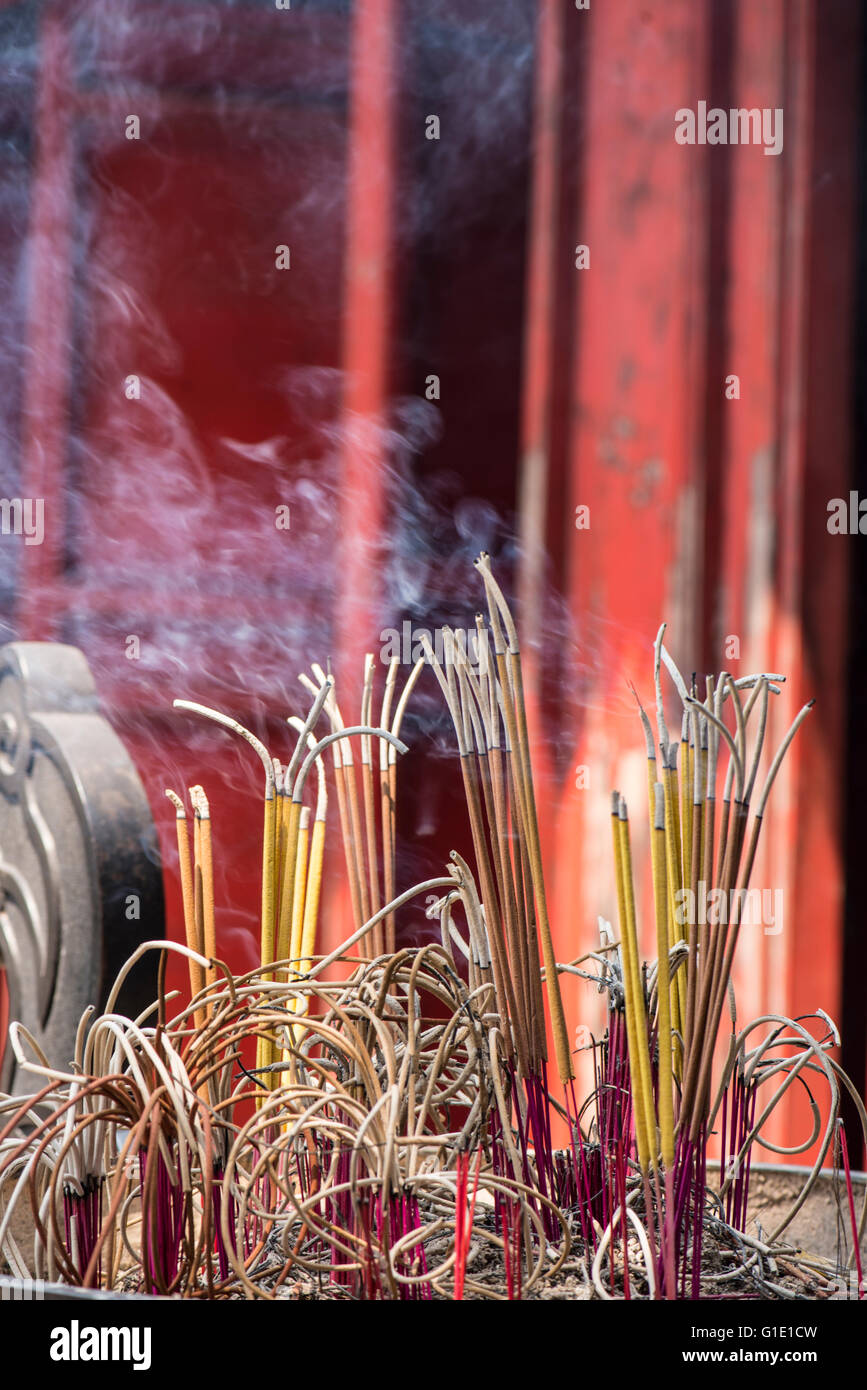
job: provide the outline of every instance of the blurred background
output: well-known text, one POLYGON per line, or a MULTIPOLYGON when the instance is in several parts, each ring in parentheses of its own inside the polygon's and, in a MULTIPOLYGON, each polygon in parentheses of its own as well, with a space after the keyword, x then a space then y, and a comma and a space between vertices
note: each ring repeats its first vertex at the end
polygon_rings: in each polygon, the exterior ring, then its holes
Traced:
MULTIPOLYGON (((215 815, 221 953, 240 971, 256 963, 260 772, 248 749, 171 711, 174 695, 220 705, 282 749, 286 714, 304 708, 297 672, 331 660, 345 712, 356 710, 364 652, 380 652, 386 629, 470 626, 481 596, 471 558, 485 547, 517 603, 527 657, 535 753, 558 959, 570 960, 597 942, 597 914, 615 917, 607 796, 614 785, 643 809, 645 752, 628 682, 652 702, 652 643, 661 620, 683 671, 787 672, 772 712, 774 745, 805 698, 819 702, 776 784, 754 884, 783 892, 781 931, 742 931, 735 982, 741 1020, 774 1008, 798 1016, 822 1007, 842 1026, 842 1061, 864 1091, 867 895, 861 861, 867 788, 864 539, 828 533, 828 501, 867 491, 865 460, 865 23, 858 0, 573 0, 248 0, 23 0, 0 4, 0 484, 5 498, 45 499, 44 543, 0 535, 0 639, 65 640, 86 652, 108 717, 137 761, 160 830, 171 935, 182 937, 173 816, 162 789, 204 783, 215 815), (783 150, 678 144, 674 112, 698 105, 784 110, 783 150)), ((426 673, 411 707, 400 795, 399 889, 439 871, 450 848, 470 845, 451 739, 433 678, 426 673)), ((350 924, 334 830, 323 939, 334 946, 350 924)), ((570 1028, 600 1030, 601 998, 573 978, 565 986, 570 1028)), ((794 1100, 774 1118, 777 1143, 798 1144, 805 1117, 794 1100)), ((434 934, 421 909, 402 918, 404 942, 434 934)), ((646 831, 636 830, 636 860, 646 876, 646 831)), ((656 953, 645 899, 646 949, 656 953)))

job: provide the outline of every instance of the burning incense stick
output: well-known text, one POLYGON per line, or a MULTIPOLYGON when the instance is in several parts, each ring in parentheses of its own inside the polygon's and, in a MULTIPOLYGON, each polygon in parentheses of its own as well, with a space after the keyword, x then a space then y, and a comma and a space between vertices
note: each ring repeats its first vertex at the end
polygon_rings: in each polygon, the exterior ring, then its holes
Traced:
POLYGON ((207 798, 201 785, 189 789, 190 800, 195 812, 198 830, 198 853, 195 868, 197 888, 201 885, 201 933, 199 950, 212 961, 206 972, 206 982, 209 987, 216 982, 217 975, 215 961, 217 953, 215 918, 212 844, 210 810, 207 798))
MULTIPOLYGON (((203 954, 204 943, 199 941, 196 927, 193 883, 190 864, 190 850, 186 814, 183 802, 174 791, 166 788, 165 795, 175 806, 180 877, 186 940, 191 953, 188 960, 191 997, 197 996, 204 986, 204 973, 198 959, 203 954)), ((204 1026, 205 1016, 203 1008, 195 1012, 195 1025, 198 1030, 204 1026)))
MULTIPOLYGON (((351 766, 351 745, 336 740, 332 746, 332 755, 338 803, 339 818, 355 927, 360 927, 363 920, 356 848, 351 817, 348 805, 346 759, 351 766)), ((332 689, 327 698, 324 707, 333 732, 337 732, 345 726, 332 689)), ((299 675, 299 681, 315 697, 326 681, 323 669, 314 663, 313 670, 320 684, 318 688, 306 674, 299 675)))
MULTIPOLYGON (((379 912, 380 900, 373 771, 370 735, 363 735, 361 739, 361 762, 364 814, 370 913, 379 912)), ((365 655, 362 700, 360 721, 362 725, 370 725, 373 691, 374 655, 369 653, 365 655)), ((381 955, 385 949, 384 928, 379 922, 373 932, 373 955, 381 955)))
MULTIPOLYGON (((290 942, 286 950, 295 968, 302 974, 309 966, 308 958, 313 955, 323 862, 328 798, 324 764, 321 756, 317 755, 315 759, 318 786, 312 834, 308 830, 310 812, 306 807, 302 810, 301 831, 304 841, 299 841, 290 942), (309 858, 306 850, 309 838, 309 858)), ((298 717, 291 717, 287 722, 302 735, 306 728, 298 717)), ((316 748, 316 741, 312 733, 307 733, 307 747, 312 750, 316 748)))

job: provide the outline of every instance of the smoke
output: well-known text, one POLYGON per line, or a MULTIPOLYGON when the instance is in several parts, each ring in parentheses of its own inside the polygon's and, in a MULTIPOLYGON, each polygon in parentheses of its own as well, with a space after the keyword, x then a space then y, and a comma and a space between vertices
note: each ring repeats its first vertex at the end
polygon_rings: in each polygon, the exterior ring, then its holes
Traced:
MULTIPOLYGON (((288 699, 287 666, 334 652, 332 562, 340 546, 341 456, 351 424, 342 415, 341 322, 348 93, 352 59, 352 6, 295 3, 289 13, 249 0, 199 5, 75 0, 52 20, 36 4, 0 14, 3 96, 0 283, 6 329, 0 349, 0 482, 7 497, 20 496, 28 481, 20 451, 28 382, 58 370, 67 376, 59 407, 64 497, 45 501, 62 533, 63 582, 78 595, 61 616, 59 636, 82 645, 108 689, 120 678, 130 635, 141 639, 136 672, 141 701, 162 699, 180 675, 217 698, 288 699), (36 113, 48 92, 74 127, 65 187, 62 152, 40 147, 36 113), (36 285, 50 272, 70 298, 50 332, 32 319, 36 285), (66 244, 34 246, 36 187, 65 231, 66 244), (293 267, 280 282, 274 248, 290 243, 293 267), (285 530, 274 524, 280 507, 287 508, 285 530)), ((433 234, 466 235, 525 154, 533 48, 533 14, 515 1, 497 8, 436 2, 406 5, 399 18, 394 66, 398 84, 396 254, 411 253, 433 234), (444 124, 437 142, 423 138, 428 107, 444 124)), ((392 520, 383 563, 382 625, 463 592, 471 554, 507 535, 511 525, 454 470, 417 468, 443 434, 444 410, 421 396, 398 391, 373 429, 392 520)), ((0 556, 0 591, 10 603, 17 589, 21 550, 5 545, 0 556)), ((408 354, 416 350, 412 328, 397 326, 408 354)), ((520 234, 523 206, 502 235, 520 234)))
MULTIPOLYGON (((146 770, 149 790, 203 780, 224 826, 243 812, 255 829, 257 775, 244 748, 221 754, 219 790, 208 779, 216 733, 170 711, 175 694, 222 706, 261 732, 307 704, 296 673, 337 655, 338 559, 356 500, 346 496, 344 457, 362 427, 389 524, 370 546, 380 583, 365 642, 375 651, 381 630, 402 624, 469 626, 483 595, 471 562, 480 549, 490 550, 506 583, 518 557, 513 516, 521 362, 520 335, 535 11, 520 0, 500 4, 414 0, 400 7, 396 54, 393 384, 382 419, 347 419, 342 323, 352 6, 295 1, 287 12, 264 0, 198 4, 76 0, 56 12, 25 3, 0 12, 0 301, 0 486, 7 498, 22 496, 33 459, 21 455, 26 422, 64 480, 62 497, 46 498, 46 526, 61 528, 55 635, 84 649, 107 709, 146 770), (484 309, 465 344, 448 339, 443 294, 457 267, 484 309), (52 420, 41 418, 33 382, 62 380, 52 420), (448 387, 442 400, 426 400, 423 385, 433 359, 448 387), (33 306, 47 281, 59 288, 55 315, 39 318, 33 306), (52 105, 63 114, 47 148, 35 113, 52 105), (504 305, 504 317, 485 329, 487 307, 504 305), (291 251, 291 269, 277 269, 277 248, 291 251), (430 115, 440 119, 439 140, 426 138, 430 115)), ((403 727, 410 741, 440 755, 455 746, 435 682, 423 679, 403 727)), ((448 797, 436 781, 411 807, 419 852, 407 851, 406 872, 426 867, 424 844, 451 814, 448 797)), ((0 597, 9 616, 21 591, 21 548, 5 537, 0 548, 0 597)), ((566 607, 551 590, 545 636, 576 650, 566 607)), ((563 688, 582 689, 566 661, 563 688)))

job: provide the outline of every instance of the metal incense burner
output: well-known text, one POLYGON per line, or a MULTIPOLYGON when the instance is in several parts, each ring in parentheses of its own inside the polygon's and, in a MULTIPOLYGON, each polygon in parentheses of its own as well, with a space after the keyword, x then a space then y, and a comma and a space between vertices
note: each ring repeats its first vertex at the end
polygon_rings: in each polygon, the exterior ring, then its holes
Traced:
MULTIPOLYGON (((0 648, 0 962, 5 969, 10 1019, 23 1022, 54 1066, 63 1066, 72 1059, 77 1025, 87 1005, 101 1006, 120 966, 141 941, 164 934, 163 888, 157 837, 144 789, 125 747, 100 712, 93 678, 83 653, 73 646, 50 643, 15 642, 0 648)), ((146 957, 129 975, 117 1007, 133 1017, 155 999, 155 960, 146 957)), ((18 1068, 8 1045, 1 1060, 0 1089, 22 1094, 34 1089, 35 1078, 18 1068)))

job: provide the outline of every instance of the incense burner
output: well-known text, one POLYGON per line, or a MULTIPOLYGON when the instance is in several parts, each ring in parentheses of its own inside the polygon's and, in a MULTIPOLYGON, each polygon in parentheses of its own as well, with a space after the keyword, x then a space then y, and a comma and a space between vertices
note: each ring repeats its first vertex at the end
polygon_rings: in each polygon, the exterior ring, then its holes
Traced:
MULTIPOLYGON (((164 923, 162 878, 154 825, 141 781, 120 739, 101 714, 92 674, 82 653, 71 645, 19 642, 0 648, 0 957, 6 973, 10 1016, 22 1021, 46 1055, 66 1059, 73 1055, 76 1030, 84 1008, 101 1003, 121 964, 143 939, 163 935, 164 923)), ((120 1005, 134 1016, 154 998, 153 961, 147 961, 131 974, 120 1005)), ((20 1089, 11 1047, 3 1055, 1 1087, 16 1092, 20 1089)))

